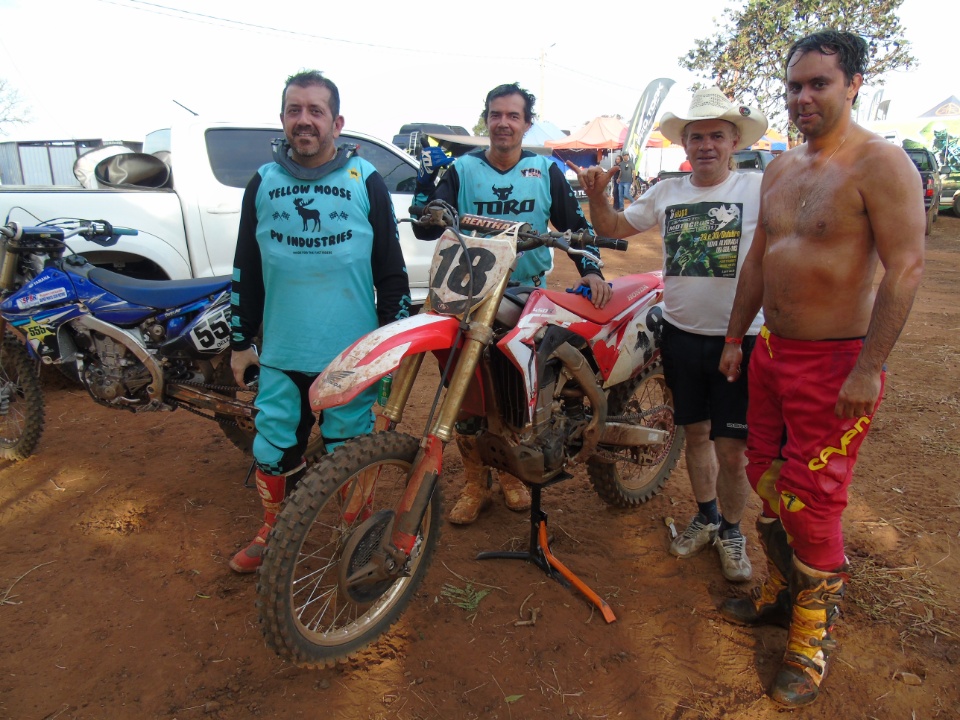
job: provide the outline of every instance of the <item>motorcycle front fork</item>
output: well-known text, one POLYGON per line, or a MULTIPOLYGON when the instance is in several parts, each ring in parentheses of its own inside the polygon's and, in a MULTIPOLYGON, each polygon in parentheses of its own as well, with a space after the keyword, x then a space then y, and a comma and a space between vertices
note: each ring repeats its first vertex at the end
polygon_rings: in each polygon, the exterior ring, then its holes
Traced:
MULTIPOLYGON (((505 275, 477 311, 472 320, 454 369, 449 378, 449 385, 436 419, 421 440, 420 447, 409 476, 406 490, 396 510, 397 520, 389 543, 408 558, 415 545, 419 529, 442 470, 442 453, 444 444, 453 438, 454 425, 485 348, 493 341, 492 329, 498 306, 509 281, 509 273, 505 275)), ((422 358, 421 354, 418 360, 405 357, 394 385, 402 384, 405 393, 402 399, 405 404, 412 388, 415 372, 410 372, 414 365, 418 371, 422 358)), ((385 414, 392 410, 393 393, 385 409, 385 414)))

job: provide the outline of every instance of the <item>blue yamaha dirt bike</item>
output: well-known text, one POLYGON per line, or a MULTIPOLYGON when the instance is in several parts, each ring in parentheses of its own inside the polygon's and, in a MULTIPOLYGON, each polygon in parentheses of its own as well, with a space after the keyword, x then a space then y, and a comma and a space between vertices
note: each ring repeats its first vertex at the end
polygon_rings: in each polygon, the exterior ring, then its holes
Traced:
POLYGON ((44 404, 37 363, 57 366, 82 384, 95 402, 108 407, 138 412, 172 410, 179 406, 219 422, 224 433, 235 446, 248 451, 253 439, 254 390, 235 385, 229 363, 231 277, 227 276, 174 281, 150 281, 131 278, 90 264, 81 256, 70 253, 66 241, 76 235, 108 248, 122 235, 138 234, 135 230, 115 227, 104 221, 59 220, 27 228, 12 221, 0 227, 0 411, 0 459, 23 460, 35 451, 44 423, 44 404))

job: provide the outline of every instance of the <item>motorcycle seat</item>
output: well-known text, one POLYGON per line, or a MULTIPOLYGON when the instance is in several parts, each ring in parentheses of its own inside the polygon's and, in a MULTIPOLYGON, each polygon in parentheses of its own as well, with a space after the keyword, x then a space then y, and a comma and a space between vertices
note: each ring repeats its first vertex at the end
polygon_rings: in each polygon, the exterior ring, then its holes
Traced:
POLYGON ((131 303, 158 309, 167 309, 186 304, 230 289, 232 279, 229 275, 173 281, 158 281, 133 278, 101 268, 90 268, 86 277, 94 284, 131 303))
POLYGON ((539 291, 557 305, 566 309, 591 322, 598 324, 606 324, 629 307, 641 297, 649 292, 662 288, 662 279, 659 274, 641 273, 612 279, 613 297, 602 309, 595 308, 591 301, 580 295, 563 291, 541 290, 539 291))

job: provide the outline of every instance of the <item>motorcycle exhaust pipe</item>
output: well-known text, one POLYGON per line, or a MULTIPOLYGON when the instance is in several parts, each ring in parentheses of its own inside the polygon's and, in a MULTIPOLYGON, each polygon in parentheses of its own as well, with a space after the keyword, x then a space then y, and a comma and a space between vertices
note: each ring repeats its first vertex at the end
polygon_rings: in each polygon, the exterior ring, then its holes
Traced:
POLYGON ((668 441, 670 432, 661 429, 621 423, 611 423, 607 422, 601 432, 599 444, 623 447, 631 447, 655 445, 662 445, 668 441))

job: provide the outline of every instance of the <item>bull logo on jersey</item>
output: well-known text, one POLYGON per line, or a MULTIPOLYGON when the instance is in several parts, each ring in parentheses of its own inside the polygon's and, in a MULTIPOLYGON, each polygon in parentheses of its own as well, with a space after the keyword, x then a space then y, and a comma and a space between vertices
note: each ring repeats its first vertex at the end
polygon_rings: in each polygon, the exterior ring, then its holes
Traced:
POLYGON ((293 202, 296 208, 296 211, 300 216, 303 222, 303 227, 302 229, 305 233, 308 229, 308 221, 313 221, 313 231, 319 231, 321 226, 320 217, 320 212, 316 209, 307 209, 307 206, 313 203, 314 199, 305 200, 301 198, 295 198, 293 202))
POLYGON ((478 201, 474 203, 476 213, 480 215, 499 216, 511 214, 516 215, 533 212, 536 203, 533 198, 520 201, 515 199, 509 199, 514 189, 513 185, 506 187, 499 188, 495 186, 490 187, 497 199, 488 201, 478 201))

